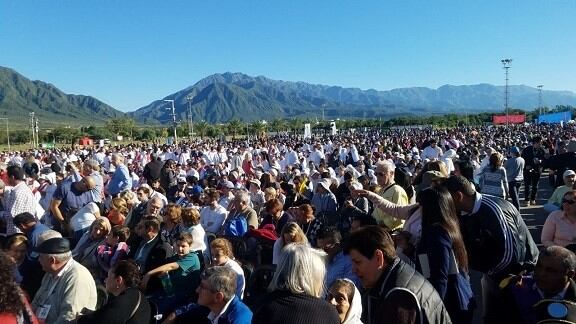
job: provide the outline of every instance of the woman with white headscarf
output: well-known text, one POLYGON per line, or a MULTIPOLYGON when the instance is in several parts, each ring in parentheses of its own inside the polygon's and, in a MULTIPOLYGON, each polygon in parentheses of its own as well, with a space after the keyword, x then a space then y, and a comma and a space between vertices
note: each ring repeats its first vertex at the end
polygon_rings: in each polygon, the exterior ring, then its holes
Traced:
POLYGON ((361 295, 357 288, 351 280, 345 278, 343 279, 337 279, 328 290, 327 301, 334 305, 340 318, 340 322, 343 324, 362 324, 361 318, 362 310, 361 295))

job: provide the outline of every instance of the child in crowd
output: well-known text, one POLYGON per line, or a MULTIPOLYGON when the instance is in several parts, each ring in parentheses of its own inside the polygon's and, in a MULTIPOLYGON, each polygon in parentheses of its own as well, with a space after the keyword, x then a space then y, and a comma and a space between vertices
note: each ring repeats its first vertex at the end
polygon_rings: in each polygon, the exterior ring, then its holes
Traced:
POLYGON ((175 240, 174 249, 175 255, 167 259, 167 263, 161 266, 151 270, 143 276, 141 283, 141 289, 145 290, 151 277, 159 277, 165 291, 154 294, 151 298, 156 304, 160 313, 167 314, 193 297, 196 289, 200 281, 200 262, 196 253, 192 253, 191 247, 194 241, 192 235, 188 233, 180 233, 175 240))
POLYGON ((242 268, 239 263, 234 260, 233 249, 232 244, 227 240, 223 238, 218 238, 210 243, 211 259, 212 265, 221 266, 226 266, 230 268, 237 274, 237 279, 236 294, 241 300, 243 297, 245 286, 245 281, 244 272, 242 268))
POLYGON ((100 267, 102 269, 100 278, 94 278, 97 279, 104 279, 110 268, 120 261, 127 259, 129 252, 129 247, 126 242, 130 236, 130 229, 126 226, 120 225, 112 226, 112 229, 106 237, 104 244, 98 246, 96 253, 97 253, 97 260, 100 267))

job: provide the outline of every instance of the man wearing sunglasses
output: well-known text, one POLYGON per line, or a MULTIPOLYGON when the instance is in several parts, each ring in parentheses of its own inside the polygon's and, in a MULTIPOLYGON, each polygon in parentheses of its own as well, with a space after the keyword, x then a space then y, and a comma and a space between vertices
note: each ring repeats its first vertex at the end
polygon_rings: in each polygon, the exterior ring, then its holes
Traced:
MULTIPOLYGON (((395 184, 394 179, 396 165, 389 161, 381 161, 376 164, 374 174, 377 178, 377 182, 380 187, 378 194, 387 200, 401 206, 407 205, 409 201, 408 197, 404 189, 400 186, 395 184)), ((381 209, 376 208, 373 213, 373 215, 379 225, 384 225, 391 231, 395 229, 403 227, 403 220, 395 218, 385 213, 381 209)))

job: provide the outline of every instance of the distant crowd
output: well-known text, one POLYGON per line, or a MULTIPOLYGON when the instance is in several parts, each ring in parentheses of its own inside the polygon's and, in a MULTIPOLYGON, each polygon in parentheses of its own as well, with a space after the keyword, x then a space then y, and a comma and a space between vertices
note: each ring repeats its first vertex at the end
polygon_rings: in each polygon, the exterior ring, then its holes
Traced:
POLYGON ((140 144, 31 150, 0 153, 0 282, 0 323, 341 323, 472 323, 475 314, 487 323, 538 323, 544 321, 576 323, 576 254, 576 125, 548 125, 370 130, 307 137, 285 135, 246 140, 195 139, 172 145, 140 144), (537 246, 519 211, 532 205, 550 211, 537 246), (470 271, 482 273, 481 291, 472 290, 470 271), (549 198, 541 196, 540 181, 548 181, 555 191, 549 198))

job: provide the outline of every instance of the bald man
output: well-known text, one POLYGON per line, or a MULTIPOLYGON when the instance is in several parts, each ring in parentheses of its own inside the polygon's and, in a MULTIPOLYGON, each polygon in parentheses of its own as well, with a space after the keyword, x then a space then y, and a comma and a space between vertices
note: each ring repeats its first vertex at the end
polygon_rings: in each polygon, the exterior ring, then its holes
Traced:
POLYGON ((96 186, 96 182, 94 178, 90 176, 87 176, 76 182, 68 181, 62 182, 57 188, 53 196, 50 207, 54 220, 53 220, 55 229, 60 231, 65 236, 71 236, 69 222, 73 215, 81 208, 90 202, 94 202, 94 198, 91 192, 96 186))

